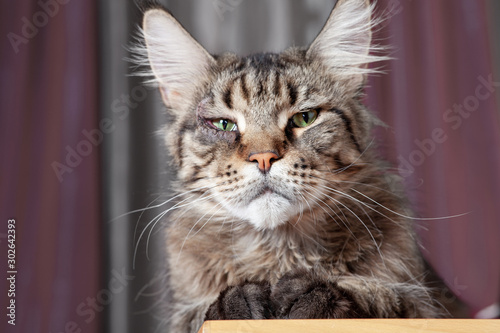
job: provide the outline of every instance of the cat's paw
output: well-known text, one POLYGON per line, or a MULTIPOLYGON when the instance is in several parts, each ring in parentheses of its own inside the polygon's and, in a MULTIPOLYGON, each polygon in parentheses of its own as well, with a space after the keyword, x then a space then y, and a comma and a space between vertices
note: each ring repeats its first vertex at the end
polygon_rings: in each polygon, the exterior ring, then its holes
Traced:
POLYGON ((264 282, 256 283, 249 282, 236 286, 232 286, 222 291, 218 298, 208 309, 205 316, 205 320, 249 319, 270 319, 274 317, 270 308, 270 285, 264 282))
POLYGON ((272 287, 271 300, 277 318, 294 319, 312 319, 353 318, 359 318, 368 317, 368 315, 358 307, 352 296, 346 291, 339 288, 332 282, 324 281, 306 272, 288 273, 280 279, 276 285, 272 287))

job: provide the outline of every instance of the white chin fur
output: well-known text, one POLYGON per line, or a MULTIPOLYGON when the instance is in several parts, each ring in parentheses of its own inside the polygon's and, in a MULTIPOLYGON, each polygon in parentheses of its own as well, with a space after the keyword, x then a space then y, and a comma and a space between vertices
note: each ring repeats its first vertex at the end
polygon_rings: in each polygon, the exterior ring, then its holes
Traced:
POLYGON ((257 230, 269 229, 273 229, 285 223, 296 211, 290 202, 290 201, 277 194, 265 194, 260 197, 252 201, 248 206, 242 207, 228 207, 233 214, 237 217, 249 221, 257 230))

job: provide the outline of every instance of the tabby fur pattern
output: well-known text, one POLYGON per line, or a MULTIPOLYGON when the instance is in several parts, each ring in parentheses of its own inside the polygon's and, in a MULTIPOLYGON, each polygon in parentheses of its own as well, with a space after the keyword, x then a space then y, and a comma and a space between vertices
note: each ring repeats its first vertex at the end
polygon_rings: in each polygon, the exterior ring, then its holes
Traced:
POLYGON ((170 326, 172 332, 197 332, 205 319, 328 318, 354 318, 437 317, 439 313, 424 281, 425 272, 412 227, 412 220, 396 176, 389 173, 374 151, 371 128, 377 121, 362 104, 364 83, 368 74, 379 71, 370 64, 384 60, 379 47, 371 43, 371 29, 378 23, 371 17, 374 5, 364 0, 339 0, 321 32, 308 48, 290 48, 279 54, 264 53, 241 57, 231 53, 213 56, 195 41, 168 12, 157 6, 145 11, 142 31, 144 43, 136 47, 135 61, 151 69, 142 73, 157 84, 172 119, 165 131, 165 141, 177 171, 176 202, 169 217, 166 244, 171 287, 174 300, 170 326), (317 118, 303 128, 293 122, 294 115, 307 113, 317 118), (214 121, 234 123, 236 130, 230 131, 214 127, 214 121))

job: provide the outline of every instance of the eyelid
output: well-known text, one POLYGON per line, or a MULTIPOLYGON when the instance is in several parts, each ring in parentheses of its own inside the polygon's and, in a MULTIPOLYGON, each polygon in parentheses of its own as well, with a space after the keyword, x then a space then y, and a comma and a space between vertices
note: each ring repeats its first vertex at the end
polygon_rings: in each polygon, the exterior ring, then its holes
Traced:
MULTIPOLYGON (((318 114, 324 109, 320 107, 307 107, 309 108, 300 109, 298 113, 302 113, 312 111, 316 111, 318 114)), ((296 114, 295 112, 294 114, 296 114)))
POLYGON ((317 115, 316 116, 317 119, 319 116, 321 112, 322 114, 323 108, 319 107, 315 108, 309 108, 301 110, 298 111, 291 114, 288 119, 292 119, 296 114, 304 113, 312 111, 316 111, 317 115))
POLYGON ((238 133, 240 132, 239 128, 238 123, 227 118, 205 118, 203 119, 206 125, 218 131, 231 133, 230 132, 238 133), (229 131, 225 131, 218 128, 212 123, 217 120, 226 120, 232 123, 233 123, 236 128, 235 130, 229 131))

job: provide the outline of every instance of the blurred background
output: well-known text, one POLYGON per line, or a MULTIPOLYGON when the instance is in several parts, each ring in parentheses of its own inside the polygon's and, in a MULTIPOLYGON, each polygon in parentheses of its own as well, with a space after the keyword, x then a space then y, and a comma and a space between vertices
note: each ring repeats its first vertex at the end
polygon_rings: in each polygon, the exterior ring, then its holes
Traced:
MULTIPOLYGON (((160 211, 130 212, 160 203, 170 196, 169 184, 172 174, 158 132, 166 121, 158 93, 131 75, 128 50, 142 15, 134 1, 99 0, 27 0, 0 2, 0 30, 2 38, 0 58, 0 213, 0 274, 7 275, 7 220, 16 220, 16 326, 7 324, 5 309, 9 303, 7 279, 0 278, 1 332, 158 332, 165 317, 155 312, 164 285, 162 220, 150 229, 160 211)), ((500 72, 500 1, 490 0, 378 0, 377 14, 386 18, 375 36, 383 45, 391 45, 393 60, 384 64, 387 74, 369 78, 366 103, 387 126, 376 129, 381 155, 390 160, 406 184, 412 204, 421 217, 461 216, 416 222, 426 258, 454 292, 467 306, 470 317, 495 317, 499 316, 500 282, 500 72)), ((209 52, 235 51, 242 55, 260 51, 279 51, 291 45, 308 45, 320 30, 334 5, 334 0, 175 0, 161 2, 209 52)))

